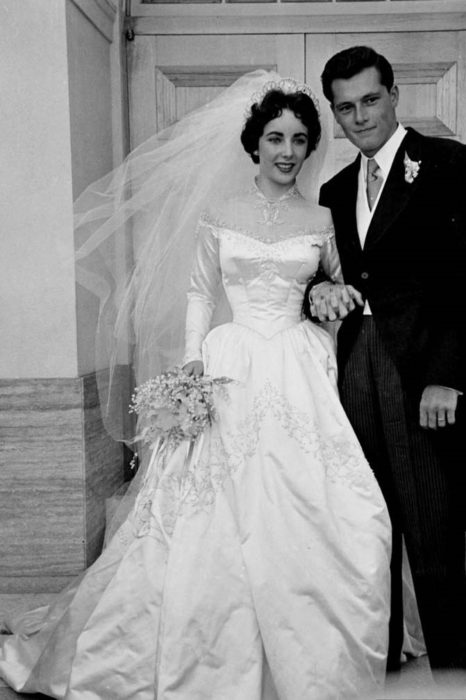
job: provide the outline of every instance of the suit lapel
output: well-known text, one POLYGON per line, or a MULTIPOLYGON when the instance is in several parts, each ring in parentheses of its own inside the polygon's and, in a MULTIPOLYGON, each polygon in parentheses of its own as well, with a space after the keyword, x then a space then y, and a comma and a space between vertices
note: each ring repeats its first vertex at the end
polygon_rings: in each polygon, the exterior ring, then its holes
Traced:
POLYGON ((356 210, 356 206, 358 187, 358 178, 361 158, 360 154, 350 166, 345 173, 345 177, 339 189, 339 198, 338 207, 344 226, 341 227, 345 234, 339 242, 339 247, 342 246, 355 249, 361 252, 361 247, 357 227, 356 210))
MULTIPOLYGON (((411 182, 406 182, 404 158, 406 152, 411 161, 421 162, 419 139, 416 138, 416 133, 409 129, 396 154, 385 185, 370 224, 365 243, 365 249, 370 248, 378 242, 404 210, 422 179, 421 174, 411 182)), ((424 168, 426 163, 420 167, 424 168)))

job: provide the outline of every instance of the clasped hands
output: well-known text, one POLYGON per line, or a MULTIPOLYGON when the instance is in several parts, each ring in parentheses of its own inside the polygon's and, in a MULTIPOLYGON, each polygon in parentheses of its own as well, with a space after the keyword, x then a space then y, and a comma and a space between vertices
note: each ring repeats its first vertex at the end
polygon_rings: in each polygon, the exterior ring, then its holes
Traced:
POLYGON ((317 317, 321 322, 330 321, 341 320, 357 307, 355 305, 364 306, 364 301, 360 292, 351 285, 340 283, 335 283, 328 281, 324 281, 312 287, 309 293, 309 299, 311 315, 317 317))
MULTIPOLYGON (((324 281, 313 286, 309 293, 310 310, 312 315, 318 318, 320 322, 341 320, 356 308, 356 304, 363 307, 364 303, 361 293, 352 286, 328 281, 324 281)), ((419 410, 419 423, 422 428, 435 430, 455 423, 455 417, 458 398, 458 392, 454 389, 437 385, 427 385, 422 394, 419 410)))

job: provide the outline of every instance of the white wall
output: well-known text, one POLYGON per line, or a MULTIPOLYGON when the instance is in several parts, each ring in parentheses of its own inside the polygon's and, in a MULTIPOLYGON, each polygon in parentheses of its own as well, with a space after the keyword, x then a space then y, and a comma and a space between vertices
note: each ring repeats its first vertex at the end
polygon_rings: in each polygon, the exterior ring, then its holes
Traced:
POLYGON ((56 377, 73 377, 77 372, 76 318, 74 280, 72 225, 72 196, 66 43, 65 6, 63 0, 2 0, 0 5, 1 125, 0 154, 0 330, 0 378, 56 377))
POLYGON ((112 25, 117 4, 106 0, 0 0, 0 84, 1 96, 0 119, 0 378, 30 378, 75 377, 92 371, 95 367, 93 346, 97 313, 97 300, 75 285, 72 200, 90 183, 112 169, 114 153, 121 151, 122 132, 118 133, 115 145, 112 135, 121 112, 118 72, 112 52, 112 25), (116 93, 117 105, 112 105, 112 93, 116 93))
POLYGON ((69 88, 73 186, 73 198, 77 197, 87 185, 107 173, 113 166, 112 121, 111 66, 110 55, 111 43, 89 20, 71 0, 67 0, 66 9, 68 46, 69 88))
MULTIPOLYGON (((112 43, 78 7, 72 0, 66 0, 66 9, 68 46, 69 88, 73 188, 74 200, 86 186, 104 175, 113 168, 112 84, 112 43)), ((98 301, 92 294, 77 286, 77 343, 78 371, 80 375, 93 371, 95 367, 95 355, 94 342, 98 311, 98 301)))

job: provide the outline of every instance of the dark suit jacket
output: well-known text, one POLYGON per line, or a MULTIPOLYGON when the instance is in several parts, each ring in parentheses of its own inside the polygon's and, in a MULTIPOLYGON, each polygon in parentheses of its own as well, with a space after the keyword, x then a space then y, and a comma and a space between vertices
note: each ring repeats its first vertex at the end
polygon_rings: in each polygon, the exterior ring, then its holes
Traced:
MULTIPOLYGON (((466 387, 466 331, 466 147, 454 141, 424 136, 410 128, 397 153, 368 231, 364 249, 360 246, 356 222, 356 203, 360 157, 321 187, 320 203, 331 209, 345 282, 354 285, 369 301, 374 319, 390 353, 398 367, 407 390, 419 393, 428 384, 444 385, 464 391, 466 387), (412 160, 420 163, 419 175, 411 184, 405 181, 404 153, 412 160)), ((338 337, 339 372, 344 372, 345 362, 361 323, 362 309, 358 309, 343 321, 338 337)))

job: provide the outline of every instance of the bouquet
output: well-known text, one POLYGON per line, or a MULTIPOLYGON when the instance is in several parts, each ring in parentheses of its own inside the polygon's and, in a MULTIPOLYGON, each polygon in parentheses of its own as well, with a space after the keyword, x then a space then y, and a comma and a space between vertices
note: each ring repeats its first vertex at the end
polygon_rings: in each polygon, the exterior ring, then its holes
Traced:
POLYGON ((152 447, 160 437, 175 448, 184 440, 194 440, 216 417, 214 402, 214 387, 233 381, 225 377, 215 378, 188 374, 179 366, 147 381, 136 388, 130 406, 130 412, 138 413, 141 429, 137 437, 152 447))

